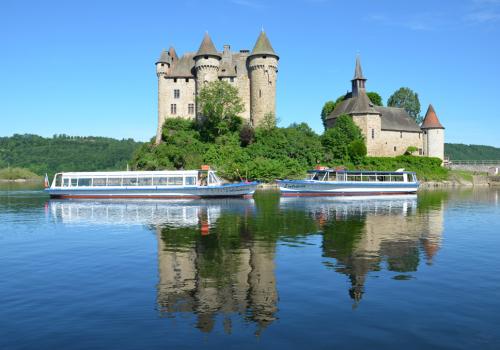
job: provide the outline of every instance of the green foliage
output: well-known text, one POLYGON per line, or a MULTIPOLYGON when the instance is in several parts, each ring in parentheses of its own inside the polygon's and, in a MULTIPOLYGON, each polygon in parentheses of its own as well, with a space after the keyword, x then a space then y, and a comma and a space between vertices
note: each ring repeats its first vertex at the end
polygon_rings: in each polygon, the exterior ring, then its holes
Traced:
POLYGON ((238 94, 238 90, 228 82, 219 80, 206 84, 201 90, 197 102, 199 103, 202 116, 200 123, 200 133, 204 141, 213 141, 219 136, 232 132, 238 131, 242 124, 242 120, 239 115, 244 111, 244 106, 242 101, 238 94))
POLYGON ((360 129, 353 121, 351 117, 347 115, 342 115, 336 118, 335 126, 325 131, 321 138, 321 142, 325 152, 325 159, 328 163, 335 159, 349 161, 349 145, 356 140, 364 140, 360 129))
POLYGON ((28 180, 41 180, 40 176, 24 168, 20 168, 16 167, 12 168, 8 168, 0 169, 0 179, 9 180, 23 179, 28 180))
POLYGON ((336 105, 336 102, 332 101, 327 101, 324 105, 321 112, 321 118, 324 128, 326 129, 327 127, 326 123, 326 119, 334 109, 336 105))
POLYGON ((372 103, 377 106, 383 106, 383 104, 382 97, 376 92, 367 92, 367 95, 372 103))
POLYGON ((445 143, 445 155, 449 157, 452 160, 500 160, 500 148, 490 146, 480 145, 473 145, 457 144, 445 143))
POLYGON ((381 170, 394 171, 398 169, 403 168, 408 171, 415 171, 420 181, 440 181, 448 179, 449 170, 441 166, 442 161, 438 158, 413 156, 404 156, 390 157, 365 157, 357 168, 367 170, 381 170))
POLYGON ((56 172, 67 171, 124 170, 133 153, 142 144, 131 139, 118 140, 104 137, 79 137, 63 135, 55 135, 51 138, 45 138, 40 136, 28 134, 22 135, 16 134, 10 137, 0 137, 0 167, 18 167, 25 168, 34 173, 40 175, 47 173, 51 176, 56 172))
POLYGON ((393 93, 394 94, 390 96, 387 102, 389 107, 395 107, 404 108, 411 117, 419 124, 424 120, 420 114, 421 108, 419 100, 417 93, 406 87, 402 87, 393 93))
POLYGON ((409 146, 405 152, 405 155, 411 155, 417 151, 418 151, 418 148, 415 146, 409 146))
POLYGON ((348 153, 350 158, 355 164, 359 164, 366 155, 367 153, 367 149, 363 139, 357 139, 352 141, 351 141, 348 148, 348 153))

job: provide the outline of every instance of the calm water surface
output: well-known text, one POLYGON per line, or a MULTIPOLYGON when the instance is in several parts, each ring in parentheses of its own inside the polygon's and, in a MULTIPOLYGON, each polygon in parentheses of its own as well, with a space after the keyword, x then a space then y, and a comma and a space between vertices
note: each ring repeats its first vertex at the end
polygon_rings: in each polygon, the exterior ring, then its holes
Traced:
POLYGON ((500 349, 500 190, 470 190, 420 193, 418 197, 359 200, 280 198, 276 193, 261 193, 252 200, 177 201, 172 202, 52 201, 37 189, 0 187, 0 349, 89 349, 232 348, 245 349, 307 348, 462 349, 500 349))

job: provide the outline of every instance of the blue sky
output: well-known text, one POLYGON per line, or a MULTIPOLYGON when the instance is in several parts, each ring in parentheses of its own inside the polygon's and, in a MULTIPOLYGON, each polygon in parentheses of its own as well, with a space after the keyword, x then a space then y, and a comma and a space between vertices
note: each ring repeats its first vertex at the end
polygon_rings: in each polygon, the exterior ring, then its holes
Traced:
POLYGON ((368 90, 379 92, 385 101, 398 87, 407 86, 419 93, 423 114, 429 103, 433 104, 442 123, 446 128, 447 142, 454 142, 500 146, 500 108, 495 104, 500 98, 500 0, 432 0, 410 1, 393 0, 365 1, 307 0, 273 1, 269 0, 105 1, 1 1, 0 9, 0 137, 17 133, 91 135, 148 140, 156 130, 157 87, 154 63, 163 49, 173 44, 179 54, 197 49, 204 33, 207 29, 218 49, 227 43, 235 50, 252 48, 260 30, 264 28, 280 58, 277 88, 277 113, 281 125, 305 121, 318 132, 322 131, 319 114, 324 101, 336 98, 350 88, 356 54, 360 53, 368 90))

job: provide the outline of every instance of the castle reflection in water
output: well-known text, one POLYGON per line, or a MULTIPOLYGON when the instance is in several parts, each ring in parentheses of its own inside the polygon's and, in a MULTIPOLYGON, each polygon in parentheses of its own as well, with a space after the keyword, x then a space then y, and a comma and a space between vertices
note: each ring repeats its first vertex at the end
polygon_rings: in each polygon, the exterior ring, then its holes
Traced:
POLYGON ((325 267, 346 275, 348 292, 354 303, 359 303, 367 288, 367 277, 371 272, 383 269, 395 272, 394 279, 411 279, 411 273, 417 270, 422 260, 431 265, 440 246, 443 229, 443 209, 445 197, 430 195, 418 200, 414 197, 361 200, 350 200, 307 198, 281 198, 275 194, 266 194, 254 200, 235 199, 179 202, 119 202, 51 201, 49 207, 52 218, 68 223, 91 223, 101 225, 147 225, 156 235, 158 246, 158 270, 157 303, 161 314, 167 316, 188 313, 195 316, 196 327, 205 332, 211 332, 220 319, 225 332, 231 332, 234 317, 256 324, 257 334, 278 318, 278 291, 275 269, 276 248, 280 241, 313 235, 322 235, 322 251, 325 267))

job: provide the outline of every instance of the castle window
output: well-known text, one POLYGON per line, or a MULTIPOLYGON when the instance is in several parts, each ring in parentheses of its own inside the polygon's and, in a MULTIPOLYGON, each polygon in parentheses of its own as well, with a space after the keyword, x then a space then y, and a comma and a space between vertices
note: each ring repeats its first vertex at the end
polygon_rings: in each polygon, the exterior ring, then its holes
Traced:
POLYGON ((208 59, 208 56, 206 55, 205 54, 204 59, 208 59))
POLYGON ((418 151, 419 155, 423 155, 423 151, 422 148, 419 148, 418 151))
POLYGON ((164 63, 161 63, 161 67, 165 66, 164 65, 164 63))
POLYGON ((419 139, 421 138, 421 133, 418 133, 419 139))
POLYGON ((373 128, 371 131, 371 138, 374 139, 375 137, 375 131, 373 128))
POLYGON ((400 132, 400 138, 403 138, 403 132, 400 132))
POLYGON ((262 97, 262 93, 260 89, 259 90, 259 97, 262 97))
POLYGON ((174 98, 176 99, 180 98, 180 90, 178 89, 174 89, 174 98))
POLYGON ((230 77, 230 82, 234 82, 234 77, 230 77))
POLYGON ((189 82, 189 78, 185 78, 185 82, 188 83, 189 82))
POLYGON ((397 150, 396 146, 394 146, 394 152, 398 151, 397 150))
POLYGON ((174 83, 177 83, 177 78, 172 79, 174 80, 174 83))
POLYGON ((174 115, 176 114, 176 104, 171 104, 171 114, 174 115))
POLYGON ((192 114, 190 115, 194 114, 194 105, 195 104, 192 103, 188 104, 188 114, 192 114))
POLYGON ((264 55, 263 57, 265 60, 267 56, 264 55))
POLYGON ((235 66, 235 72, 237 75, 237 66, 235 66))

